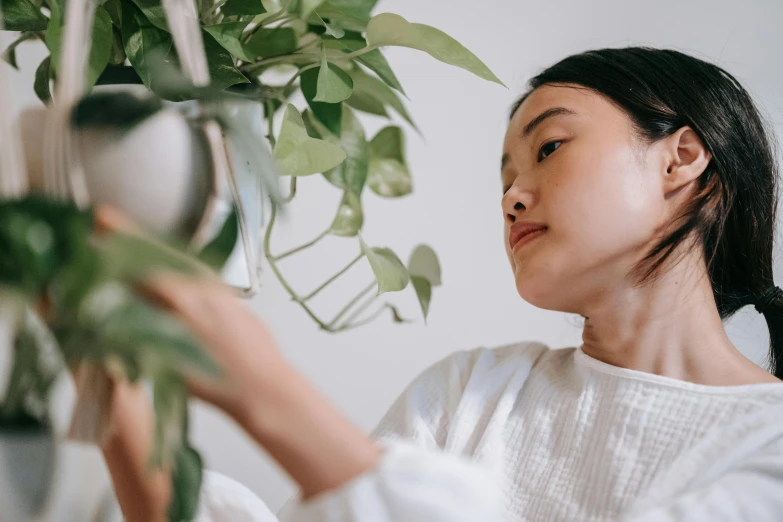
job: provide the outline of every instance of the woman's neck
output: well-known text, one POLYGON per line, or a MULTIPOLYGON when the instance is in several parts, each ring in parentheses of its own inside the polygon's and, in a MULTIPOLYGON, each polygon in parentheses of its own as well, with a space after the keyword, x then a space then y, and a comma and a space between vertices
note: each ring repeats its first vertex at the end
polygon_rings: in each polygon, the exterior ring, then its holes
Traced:
POLYGON ((654 282, 636 287, 629 283, 626 287, 613 289, 605 294, 605 298, 589 305, 582 313, 586 318, 583 334, 583 350, 587 355, 613 365, 706 385, 733 385, 779 381, 740 353, 729 340, 718 312, 706 268, 697 255, 686 254, 669 270, 661 274, 654 282))

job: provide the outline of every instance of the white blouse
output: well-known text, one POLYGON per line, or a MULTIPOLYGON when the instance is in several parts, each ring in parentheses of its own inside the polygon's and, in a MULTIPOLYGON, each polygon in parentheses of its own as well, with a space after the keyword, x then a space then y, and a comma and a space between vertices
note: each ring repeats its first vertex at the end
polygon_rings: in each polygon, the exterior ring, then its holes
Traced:
MULTIPOLYGON (((387 449, 378 466, 336 490, 289 507, 280 519, 291 522, 504 522, 509 521, 672 522, 678 521, 769 522, 783 520, 783 382, 736 386, 706 386, 613 366, 589 357, 579 348, 552 350, 538 343, 523 343, 500 348, 459 352, 435 364, 409 385, 384 418, 374 434, 387 449)), ((241 519, 214 510, 199 522, 234 522, 241 519)), ((205 487, 205 511, 216 497, 205 487)), ((250 522, 272 522, 274 517, 242 518, 250 522)), ((234 494, 229 487, 218 496, 224 502, 234 494)))

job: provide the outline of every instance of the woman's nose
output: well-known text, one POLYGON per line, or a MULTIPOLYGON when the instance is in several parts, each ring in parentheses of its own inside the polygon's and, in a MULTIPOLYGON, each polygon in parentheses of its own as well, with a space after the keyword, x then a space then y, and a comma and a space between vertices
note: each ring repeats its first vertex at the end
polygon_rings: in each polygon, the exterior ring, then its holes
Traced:
POLYGON ((525 192, 514 186, 512 186, 503 197, 502 204, 505 220, 511 224, 515 222, 529 206, 529 198, 525 192))

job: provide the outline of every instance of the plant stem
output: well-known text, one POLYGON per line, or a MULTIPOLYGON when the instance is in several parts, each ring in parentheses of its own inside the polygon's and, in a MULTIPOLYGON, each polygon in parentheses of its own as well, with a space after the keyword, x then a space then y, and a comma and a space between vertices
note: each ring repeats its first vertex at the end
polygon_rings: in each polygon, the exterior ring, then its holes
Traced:
POLYGON ((269 223, 265 232, 264 243, 265 256, 269 265, 284 288, 289 294, 294 301, 298 302, 308 315, 324 330, 333 331, 332 326, 325 323, 319 318, 315 314, 297 294, 288 283, 277 266, 274 258, 271 254, 270 246, 271 242, 271 233, 275 223, 277 211, 277 207, 272 205, 270 216, 269 223))
POLYGON ((329 328, 333 328, 337 323, 350 309, 354 305, 363 297, 370 291, 377 286, 377 282, 373 281, 347 304, 334 318, 329 324, 329 328))
POLYGON ((263 27, 268 25, 274 22, 282 19, 288 17, 288 9, 292 1, 293 0, 285 0, 280 9, 274 14, 267 18, 262 20, 246 34, 244 38, 243 43, 247 43, 257 31, 263 27))
POLYGON ((313 69, 320 66, 320 63, 314 63, 301 68, 293 74, 290 80, 284 85, 283 90, 284 91, 288 89, 303 72, 313 69))
POLYGON ((267 138, 271 145, 272 149, 274 149, 276 142, 274 135, 274 106, 272 101, 266 101, 265 104, 267 115, 268 129, 268 133, 267 138))
POLYGON ((297 188, 297 179, 296 175, 291 177, 289 195, 285 198, 284 203, 289 203, 292 201, 296 194, 297 188))
POLYGON ((387 306, 382 306, 373 314, 365 319, 355 323, 350 324, 346 324, 335 331, 344 331, 359 327, 369 323, 373 321, 379 317, 387 308, 387 306))
POLYGON ((374 303, 378 296, 376 295, 370 295, 366 300, 357 307, 355 311, 348 316, 340 327, 338 327, 338 330, 343 327, 355 320, 358 317, 368 308, 374 303))
POLYGON ((356 51, 349 53, 342 57, 344 59, 352 59, 372 51, 373 50, 377 49, 377 47, 375 46, 369 46, 364 48, 356 50, 356 51))
POLYGON ((329 233, 329 228, 311 241, 307 243, 288 251, 274 257, 275 261, 279 261, 283 259, 299 252, 314 245, 322 239, 329 233))
POLYGON ((207 16, 212 16, 216 13, 218 9, 224 5, 227 1, 228 0, 218 0, 210 9, 207 13, 207 16))
POLYGON ((337 279, 342 275, 348 271, 354 264, 364 257, 364 253, 361 253, 356 257, 345 267, 338 272, 324 283, 309 294, 303 298, 302 297, 303 301, 308 301, 337 279))

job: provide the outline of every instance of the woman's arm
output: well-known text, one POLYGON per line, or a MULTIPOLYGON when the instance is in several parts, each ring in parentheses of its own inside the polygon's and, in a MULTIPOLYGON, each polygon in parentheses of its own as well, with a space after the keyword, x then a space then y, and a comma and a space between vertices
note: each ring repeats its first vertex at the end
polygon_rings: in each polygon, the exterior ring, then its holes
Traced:
POLYGON ((127 522, 167 522, 166 514, 171 492, 170 472, 150 468, 149 463, 153 445, 153 409, 144 391, 140 386, 118 381, 115 385, 112 402, 113 429, 103 447, 102 451, 113 482, 115 493, 127 522))

